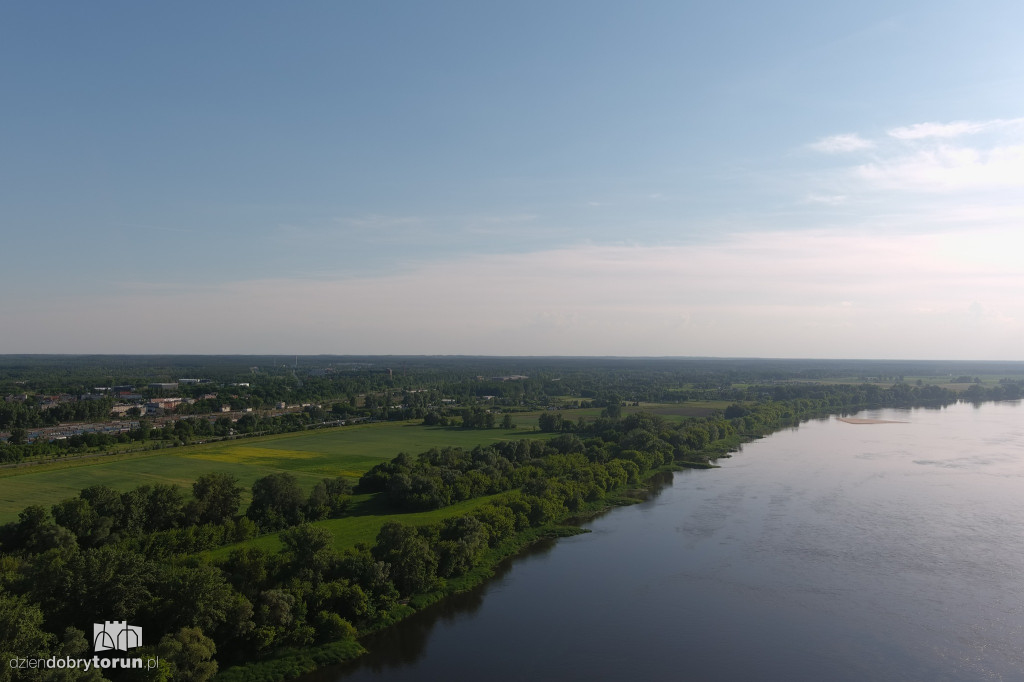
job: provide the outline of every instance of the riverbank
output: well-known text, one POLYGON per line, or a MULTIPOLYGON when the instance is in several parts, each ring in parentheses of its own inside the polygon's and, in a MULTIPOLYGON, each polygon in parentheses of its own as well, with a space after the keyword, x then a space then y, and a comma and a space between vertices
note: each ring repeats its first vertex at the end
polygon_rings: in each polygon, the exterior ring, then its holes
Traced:
MULTIPOLYGON (((523 529, 496 546, 483 551, 474 567, 462 574, 442 582, 443 587, 424 593, 406 594, 406 599, 388 612, 388 617, 374 622, 373 627, 360 632, 360 637, 380 631, 445 598, 475 588, 490 579, 499 563, 518 554, 541 539, 580 533, 580 529, 566 524, 577 523, 614 507, 639 501, 638 496, 625 487, 604 494, 598 502, 573 505, 571 512, 566 511, 554 517, 547 515, 548 523, 536 527, 523 529)), ((745 442, 810 419, 821 418, 835 413, 835 408, 797 402, 785 404, 766 404, 731 423, 745 427, 745 432, 737 434, 727 422, 695 424, 687 431, 678 434, 676 456, 685 459, 646 470, 643 480, 645 484, 660 474, 686 468, 704 468, 713 466, 716 459, 727 455, 745 442), (691 442, 701 442, 706 446, 698 450, 684 447, 691 442)), ((286 672, 287 676, 265 674, 259 663, 243 666, 253 674, 246 677, 222 677, 217 679, 277 681, 290 679, 313 668, 286 672)), ((646 453, 623 449, 624 459, 613 459, 617 467, 644 461, 646 453)), ((359 657, 361 650, 352 649, 349 660, 359 657)), ((611 442, 626 442, 625 431, 611 442)), ((570 460, 560 458, 557 466, 566 467, 570 460)), ((538 492, 548 489, 546 484, 533 487, 538 492)), ((634 432, 629 432, 632 442, 639 442, 634 432)), ((579 471, 587 471, 587 463, 583 460, 579 471)), ((534 503, 534 513, 546 510, 534 503)), ((572 441, 563 441, 563 445, 573 447, 572 441)), ((850 414, 848 405, 843 412, 850 414)), ((582 501, 578 495, 573 501, 582 501)))
MULTIPOLYGON (((685 460, 676 460, 648 470, 644 475, 640 486, 628 484, 594 502, 586 502, 541 526, 525 528, 495 547, 485 550, 478 564, 460 576, 445 580, 442 589, 411 595, 370 628, 360 631, 358 639, 350 642, 358 646, 339 647, 340 643, 331 643, 299 650, 287 648, 267 659, 229 668, 218 674, 214 682, 284 682, 325 667, 350 663, 367 651, 360 641, 381 632, 450 596, 467 592, 482 585, 493 577, 499 565, 521 554, 541 541, 585 533, 578 525, 615 508, 632 505, 645 500, 652 485, 663 483, 677 470, 717 468, 715 461, 739 449, 742 444, 763 436, 760 432, 738 433, 733 432, 706 443, 701 450, 688 452, 685 460)), ((786 416, 773 426, 773 431, 799 421, 800 417, 786 416)))
POLYGON ((359 638, 298 649, 283 649, 272 658, 227 668, 216 675, 213 682, 286 682, 327 667, 351 662, 368 652, 361 640, 378 633, 448 597, 478 588, 492 578, 503 563, 515 558, 540 542, 587 533, 579 525, 613 509, 642 502, 654 486, 665 484, 665 477, 688 466, 666 465, 650 472, 645 478, 641 487, 630 487, 545 525, 523 530, 496 547, 484 552, 478 565, 459 577, 446 580, 442 589, 414 595, 400 604, 376 627, 360 633, 359 638))
POLYGON ((443 601, 364 643, 371 651, 354 662, 303 677, 299 682, 413 682, 449 679, 552 682, 569 679, 702 679, 736 682, 753 679, 825 679, 833 681, 1021 679, 1024 663, 1017 636, 1024 612, 1005 597, 1019 593, 1016 571, 1024 551, 1014 537, 1022 511, 1017 486, 1024 463, 1024 445, 1019 437, 1022 406, 988 404, 936 410, 886 410, 855 415, 908 420, 904 427, 856 428, 833 419, 814 420, 744 446, 742 456, 719 460, 719 473, 680 472, 648 502, 608 513, 585 525, 594 532, 528 549, 481 588, 443 601), (685 658, 677 655, 680 642, 687 642, 685 658))

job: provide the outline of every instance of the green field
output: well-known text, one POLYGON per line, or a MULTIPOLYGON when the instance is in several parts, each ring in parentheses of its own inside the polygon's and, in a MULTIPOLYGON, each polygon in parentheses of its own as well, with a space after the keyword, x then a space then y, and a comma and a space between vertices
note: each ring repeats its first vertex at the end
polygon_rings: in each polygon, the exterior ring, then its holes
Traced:
POLYGON ((102 483, 118 490, 127 490, 143 484, 166 483, 187 487, 200 475, 211 472, 232 473, 248 489, 257 478, 286 470, 296 476, 307 490, 323 478, 342 475, 357 477, 379 462, 391 459, 400 452, 419 453, 432 447, 459 446, 467 448, 499 441, 549 436, 529 429, 466 430, 423 426, 416 422, 386 422, 223 442, 140 453, 87 458, 29 466, 0 469, 0 522, 15 520, 22 509, 33 504, 48 506, 66 498, 76 496, 82 488, 102 483))
MULTIPOLYGON (((344 517, 313 522, 313 525, 328 529, 334 537, 333 547, 340 552, 353 548, 359 543, 373 545, 380 529, 387 521, 416 526, 427 525, 467 513, 502 496, 498 494, 465 501, 439 509, 425 512, 396 513, 384 507, 377 496, 355 496, 355 505, 350 514, 344 517)), ((216 560, 226 558, 232 550, 242 547, 259 547, 271 553, 279 551, 283 546, 279 533, 272 533, 249 540, 218 548, 205 553, 205 557, 216 560)))
MULTIPOLYGON (((79 458, 34 465, 0 469, 0 523, 16 519, 19 512, 30 504, 49 506, 63 499, 76 496, 85 487, 101 484, 120 490, 127 490, 143 484, 168 483, 188 488, 199 475, 212 472, 232 473, 248 491, 255 479, 274 473, 286 471, 295 475, 307 490, 325 477, 346 476, 356 478, 379 462, 389 460, 401 452, 417 454, 433 447, 455 446, 469 448, 504 440, 551 437, 535 430, 539 411, 514 413, 515 429, 464 430, 459 428, 426 427, 417 422, 385 422, 165 449, 156 451, 79 458)), ((644 404, 623 407, 623 415, 645 410, 675 421, 690 416, 706 416, 728 404, 722 401, 695 401, 679 404, 644 404)), ((560 409, 564 419, 574 422, 581 417, 588 421, 600 417, 601 408, 560 409)))

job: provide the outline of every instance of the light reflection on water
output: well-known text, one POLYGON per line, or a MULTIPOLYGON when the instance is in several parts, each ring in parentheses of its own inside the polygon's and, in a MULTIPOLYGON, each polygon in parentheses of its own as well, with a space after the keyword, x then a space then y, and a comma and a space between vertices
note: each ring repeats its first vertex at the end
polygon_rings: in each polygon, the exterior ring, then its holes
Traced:
POLYGON ((1019 403, 990 403, 979 407, 963 404, 942 409, 872 410, 857 417, 906 421, 902 424, 847 424, 833 419, 812 421, 748 444, 718 470, 680 472, 671 484, 640 505, 616 510, 586 524, 594 533, 560 540, 513 562, 509 570, 479 590, 423 614, 368 643, 374 653, 352 667, 317 674, 308 680, 416 680, 433 679, 550 680, 627 678, 709 680, 1024 680, 1024 410, 1019 403))

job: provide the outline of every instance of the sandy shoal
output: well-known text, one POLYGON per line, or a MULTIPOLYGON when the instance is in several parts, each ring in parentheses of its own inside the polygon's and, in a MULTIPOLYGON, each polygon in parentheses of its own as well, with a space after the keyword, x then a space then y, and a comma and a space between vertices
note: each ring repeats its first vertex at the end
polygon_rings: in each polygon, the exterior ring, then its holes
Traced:
POLYGON ((885 424, 908 423, 904 421, 891 420, 858 418, 838 417, 837 419, 840 421, 851 424, 885 424))

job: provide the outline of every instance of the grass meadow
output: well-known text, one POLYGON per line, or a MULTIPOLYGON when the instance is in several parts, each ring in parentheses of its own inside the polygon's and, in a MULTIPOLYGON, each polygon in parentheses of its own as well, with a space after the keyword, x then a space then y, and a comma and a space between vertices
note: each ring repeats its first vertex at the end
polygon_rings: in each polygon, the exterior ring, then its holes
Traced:
MULTIPOLYGON (((350 549, 360 542, 372 546, 380 529, 386 522, 395 522, 414 526, 427 525, 469 512, 502 496, 500 495, 487 496, 461 502, 441 509, 422 512, 396 513, 385 508, 378 496, 358 495, 353 498, 353 507, 347 516, 313 522, 315 526, 326 528, 334 537, 333 547, 339 551, 350 549)), ((272 533, 249 540, 221 547, 203 554, 208 558, 214 560, 226 558, 232 550, 245 546, 261 548, 273 554, 283 548, 279 533, 272 533)))

